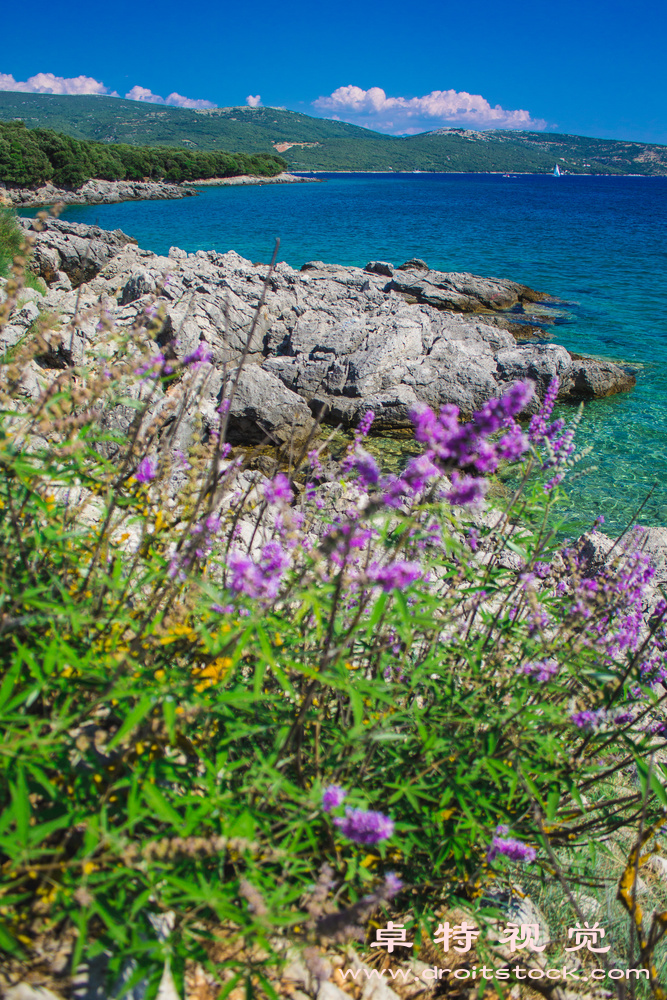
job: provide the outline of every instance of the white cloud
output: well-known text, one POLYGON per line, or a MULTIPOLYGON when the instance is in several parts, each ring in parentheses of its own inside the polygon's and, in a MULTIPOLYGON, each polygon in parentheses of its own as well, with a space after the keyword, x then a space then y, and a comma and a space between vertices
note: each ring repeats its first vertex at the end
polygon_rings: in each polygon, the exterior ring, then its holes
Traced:
POLYGON ((246 97, 246 105, 252 108, 255 108, 259 106, 261 101, 261 95, 250 95, 246 97))
POLYGON ((188 109, 208 109, 217 106, 208 100, 187 98, 174 92, 167 96, 165 103, 168 105, 188 109))
POLYGON ((108 90, 103 83, 82 75, 74 78, 67 78, 56 76, 51 73, 39 73, 31 77, 26 81, 16 81, 12 75, 0 73, 0 90, 28 93, 36 93, 66 95, 97 94, 102 95, 108 94, 108 90))
MULTIPOLYGON (((24 81, 16 81, 12 75, 0 73, 0 90, 27 93, 36 93, 66 95, 102 95, 118 97, 118 92, 110 91, 104 84, 92 78, 83 75, 73 78, 58 77, 51 73, 39 73, 24 81)), ((203 109, 216 107, 212 102, 188 98, 174 92, 165 99, 144 87, 135 86, 125 95, 127 99, 191 109, 203 109)))
POLYGON ((166 99, 153 93, 150 89, 136 85, 125 95, 126 99, 142 102, 173 106, 181 108, 194 109, 204 109, 216 107, 213 103, 206 100, 191 99, 174 92, 168 95, 166 99))
POLYGON ((131 90, 125 94, 125 98, 133 101, 153 103, 163 104, 165 103, 163 98, 153 93, 147 88, 136 85, 131 90))
POLYGON ((412 98, 388 97, 382 88, 374 87, 367 90, 351 85, 337 88, 331 95, 319 98, 312 103, 318 110, 332 113, 332 117, 385 132, 413 134, 447 124, 463 125, 469 128, 544 129, 548 123, 540 119, 533 119, 528 111, 503 109, 500 105, 492 106, 483 96, 453 91, 433 91, 425 96, 412 98))

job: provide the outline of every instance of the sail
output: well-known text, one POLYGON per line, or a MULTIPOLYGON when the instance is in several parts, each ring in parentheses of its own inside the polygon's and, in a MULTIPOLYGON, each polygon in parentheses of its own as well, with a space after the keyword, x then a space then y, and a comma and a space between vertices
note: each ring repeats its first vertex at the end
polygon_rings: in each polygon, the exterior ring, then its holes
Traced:
POLYGON ((559 177, 561 174, 558 164, 556 164, 553 171, 553 176, 559 177))

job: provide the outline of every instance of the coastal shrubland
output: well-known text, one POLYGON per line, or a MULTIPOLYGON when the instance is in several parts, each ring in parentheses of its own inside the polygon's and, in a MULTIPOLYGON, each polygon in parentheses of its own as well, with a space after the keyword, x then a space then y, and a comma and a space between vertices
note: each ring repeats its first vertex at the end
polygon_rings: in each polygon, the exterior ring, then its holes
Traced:
POLYGON ((163 180, 173 182, 248 174, 260 176, 274 176, 286 168, 286 162, 276 155, 268 153, 250 154, 140 146, 117 143, 105 143, 73 138, 46 128, 28 129, 20 122, 0 122, 0 182, 15 186, 29 187, 51 182, 57 186, 76 189, 92 178, 104 180, 163 180))
MULTIPOLYGON (((486 922, 497 919, 499 892, 519 879, 554 887, 565 877, 587 879, 584 861, 618 836, 646 839, 663 817, 665 610, 639 531, 629 531, 597 558, 589 542, 564 544, 552 527, 560 491, 583 456, 574 443, 579 416, 553 420, 556 380, 535 407, 533 383, 517 381, 464 422, 455 406, 412 408, 417 453, 397 472, 385 473, 372 454, 373 411, 365 414, 338 453, 314 425, 307 439, 269 450, 228 443, 229 421, 255 329, 234 363, 226 364, 213 427, 201 425, 184 450, 180 430, 212 377, 212 353, 204 341, 179 356, 156 302, 147 301, 131 328, 116 328, 103 308, 95 319, 105 337, 75 360, 72 349, 79 317, 56 329, 45 320, 0 369, 0 721, 5 735, 0 763, 0 945, 11 977, 36 967, 65 989, 77 967, 103 957, 108 981, 130 989, 146 979, 154 996, 168 962, 180 993, 195 965, 218 986, 214 995, 277 996, 273 978, 289 942, 302 946, 323 977, 319 948, 364 937, 373 914, 404 920, 424 944, 448 908, 459 906, 486 922), (483 510, 488 484, 501 462, 514 465, 519 488, 501 505, 483 510)), ((656 943, 637 914, 638 855, 624 869, 621 900, 633 916, 636 937, 627 959, 650 966, 656 943)), ((22 292, 24 269, 19 259, 5 285, 1 321, 6 322, 22 292)))

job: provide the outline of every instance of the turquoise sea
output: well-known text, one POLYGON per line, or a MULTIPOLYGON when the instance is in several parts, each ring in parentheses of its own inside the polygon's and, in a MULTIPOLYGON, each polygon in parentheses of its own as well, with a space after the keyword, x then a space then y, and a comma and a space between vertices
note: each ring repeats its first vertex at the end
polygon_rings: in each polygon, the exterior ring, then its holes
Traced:
POLYGON ((269 260, 276 236, 281 240, 279 257, 296 267, 311 259, 362 266, 372 258, 399 264, 411 257, 422 257, 434 268, 512 278, 562 299, 554 332, 554 340, 572 350, 630 363, 638 368, 636 390, 587 405, 578 438, 579 444, 592 446, 596 469, 569 486, 569 529, 585 528, 599 512, 605 516, 607 529, 622 528, 654 487, 639 519, 643 524, 667 524, 667 178, 432 174, 396 175, 324 174, 323 183, 201 188, 199 197, 170 202, 142 202, 67 208, 63 217, 112 229, 121 228, 146 248, 162 254, 174 245, 192 252, 199 249, 234 250, 256 262, 269 260))

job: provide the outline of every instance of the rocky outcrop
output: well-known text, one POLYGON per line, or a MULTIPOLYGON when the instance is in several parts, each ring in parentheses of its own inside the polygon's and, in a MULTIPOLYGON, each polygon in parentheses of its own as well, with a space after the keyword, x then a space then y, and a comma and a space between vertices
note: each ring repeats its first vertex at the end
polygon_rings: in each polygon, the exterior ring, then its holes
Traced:
POLYGON ((231 399, 228 422, 227 438, 231 444, 261 444, 265 443, 282 446, 291 441, 299 448, 314 430, 314 422, 310 410, 301 397, 288 389, 257 364, 252 364, 243 368, 235 386, 237 369, 226 372, 226 377, 217 369, 207 378, 200 409, 206 427, 212 429, 218 426, 219 420, 217 413, 223 397, 223 386, 227 385, 226 396, 231 399))
MULTIPOLYGON (((213 412, 225 364, 229 378, 253 328, 248 360, 230 416, 230 432, 236 441, 306 439, 312 428, 311 413, 332 423, 354 425, 365 410, 374 409, 378 431, 410 428, 409 410, 420 400, 434 407, 453 402, 467 415, 520 378, 533 380, 537 393, 534 408, 555 374, 561 381, 561 399, 595 398, 631 388, 635 378, 619 365, 571 356, 565 348, 551 343, 518 343, 509 331, 485 319, 544 296, 515 282, 431 271, 423 261, 413 260, 400 269, 384 262, 373 262, 364 269, 309 261, 299 272, 281 262, 272 274, 259 315, 255 315, 268 271, 267 265, 253 264, 232 251, 187 253, 174 247, 166 258, 141 249, 126 235, 49 219, 43 232, 34 233, 34 268, 52 285, 44 303, 50 308, 72 316, 78 293, 80 316, 90 307, 103 308, 111 322, 122 328, 135 325, 147 308, 161 317, 155 345, 180 358, 194 351, 203 340, 213 363, 207 407, 213 412), (429 287, 457 297, 457 312, 426 301, 429 287)), ((99 343, 101 336, 93 320, 79 319, 77 335, 82 345, 99 343)))
POLYGON ((103 230, 96 226, 88 227, 58 219, 48 218, 38 224, 28 219, 19 220, 29 236, 35 239, 32 256, 32 269, 50 285, 56 282, 66 283, 65 277, 73 288, 91 279, 126 245, 136 242, 119 230, 111 231, 103 230))
POLYGON ((370 262, 365 269, 371 273, 388 274, 391 278, 389 288, 401 293, 411 301, 428 304, 437 308, 467 313, 506 311, 525 302, 540 302, 549 297, 513 281, 500 279, 484 278, 468 273, 441 272, 429 269, 428 265, 420 259, 414 259, 395 269, 385 262, 370 262))
POLYGON ((110 181, 91 179, 79 188, 75 189, 58 188, 48 182, 37 188, 21 188, 0 184, 0 202, 4 201, 18 208, 44 206, 58 203, 71 204, 107 204, 135 200, 152 200, 175 199, 195 195, 196 191, 189 187, 161 181, 110 181))

